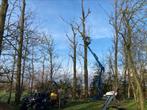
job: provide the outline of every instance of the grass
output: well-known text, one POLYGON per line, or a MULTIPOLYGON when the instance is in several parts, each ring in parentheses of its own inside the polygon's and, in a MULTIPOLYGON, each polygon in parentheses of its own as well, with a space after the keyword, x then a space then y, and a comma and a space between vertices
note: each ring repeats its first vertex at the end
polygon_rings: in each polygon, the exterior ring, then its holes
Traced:
MULTIPOLYGON (((3 102, 7 102, 8 96, 9 98, 9 93, 5 91, 0 91, 0 101, 3 102)), ((14 101, 14 98, 15 94, 13 92, 11 96, 12 98, 11 97, 12 100, 10 101, 14 101)))
POLYGON ((80 104, 79 104, 72 106, 67 107, 62 110, 100 110, 100 109, 102 106, 102 102, 101 101, 97 101, 95 102, 88 102, 80 104))
MULTIPOLYGON (((127 108, 129 109, 127 110, 136 110, 137 107, 134 101, 132 100, 128 100, 124 102, 123 105, 127 108)), ((144 105, 145 110, 147 110, 147 100, 145 100, 144 105)))
MULTIPOLYGON (((0 102, 7 102, 9 95, 9 93, 5 91, 0 91, 0 102)), ((15 97, 15 93, 13 92, 12 91, 11 98, 11 102, 14 102, 15 97)), ((27 92, 23 92, 22 97, 27 96, 29 94, 27 92)))
MULTIPOLYGON (((73 102, 68 104, 62 109, 60 110, 101 110, 101 109, 103 105, 103 101, 91 101, 87 102, 83 101, 85 102, 78 102, 80 103, 76 102, 73 102)), ((136 106, 134 102, 131 100, 127 101, 126 101, 122 103, 122 107, 125 108, 127 109, 125 110, 136 110, 136 106)), ((145 110, 147 110, 147 101, 145 101, 145 110)), ((14 106, 13 105, 14 109, 12 110, 18 110, 18 107, 14 106)), ((53 108, 55 109, 51 109, 54 110, 59 110, 57 108, 53 108)), ((112 108, 109 110, 115 110, 117 109, 112 109, 112 108)))
MULTIPOLYGON (((70 102, 61 110, 101 110, 102 107, 104 102, 102 101, 90 101, 86 100, 88 101, 78 101, 70 102)), ((128 100, 121 102, 121 107, 126 108, 126 110, 136 110, 137 107, 136 106, 135 102, 132 100, 128 100)), ((0 102, 5 102, 3 103, 7 102, 8 97, 8 93, 4 91, 0 91, 0 102)), ((12 100, 11 100, 13 103, 14 99, 15 94, 13 92, 12 94, 12 100)), ((147 110, 147 99, 145 102, 145 110, 147 110)), ((18 107, 13 105, 11 106, 16 107, 14 110, 18 109, 16 108, 18 107)), ((24 93, 23 96, 24 96, 28 93, 24 93)), ((58 110, 56 109, 51 109, 54 110, 58 110)), ((113 110, 115 109, 111 109, 109 110, 113 110)))
MULTIPOLYGON (((66 107, 62 110, 101 110, 101 109, 103 105, 103 101, 97 101, 93 102, 87 102, 79 104, 74 104, 66 107)), ((136 110, 137 107, 136 106, 135 102, 132 100, 128 100, 126 101, 125 101, 121 103, 121 107, 125 108, 127 110, 136 110)), ((147 110, 147 99, 145 102, 145 110, 147 110)), ((109 110, 115 110, 117 109, 112 109, 112 108, 109 110)))

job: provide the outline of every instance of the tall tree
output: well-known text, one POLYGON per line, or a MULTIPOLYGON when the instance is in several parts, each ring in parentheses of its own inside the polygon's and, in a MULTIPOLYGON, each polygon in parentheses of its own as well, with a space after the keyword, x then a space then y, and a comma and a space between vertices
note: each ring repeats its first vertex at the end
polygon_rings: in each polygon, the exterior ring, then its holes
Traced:
POLYGON ((31 50, 32 50, 31 57, 32 57, 31 60, 31 71, 32 69, 31 74, 31 83, 30 92, 33 93, 34 85, 35 74, 34 67, 34 45, 32 45, 31 50))
POLYGON ((114 77, 115 81, 114 79, 114 85, 113 89, 116 91, 118 87, 118 46, 119 40, 118 41, 119 37, 120 23, 121 25, 119 18, 118 2, 118 0, 114 0, 114 12, 115 12, 113 16, 112 15, 111 23, 114 29, 114 77))
POLYGON ((49 64, 50 78, 51 82, 53 80, 54 68, 55 65, 53 63, 54 57, 55 59, 54 48, 54 41, 51 35, 48 39, 47 36, 43 36, 45 37, 45 41, 47 46, 47 51, 49 55, 49 64))
POLYGON ((44 81, 45 69, 45 55, 43 55, 42 64, 42 68, 41 77, 42 87, 44 90, 44 81))
POLYGON ((89 97, 88 96, 88 71, 87 58, 87 49, 88 51, 87 46, 88 46, 86 40, 86 33, 85 20, 86 19, 84 9, 84 0, 82 0, 82 24, 83 30, 82 34, 84 45, 84 78, 85 88, 84 86, 85 98, 89 97))
POLYGON ((8 7, 8 0, 3 0, 1 1, 0 10, 0 55, 1 57, 2 46, 3 38, 4 30, 6 15, 8 7))
POLYGON ((139 0, 135 1, 131 0, 125 0, 121 2, 120 1, 120 5, 119 9, 120 13, 121 26, 121 30, 119 32, 120 35, 122 36, 124 44, 124 47, 126 51, 126 55, 128 55, 124 57, 128 57, 127 60, 129 71, 129 73, 128 73, 131 78, 130 78, 133 91, 135 100, 138 108, 138 110, 144 110, 144 102, 142 90, 140 80, 140 78, 138 73, 137 66, 135 62, 135 56, 134 58, 135 53, 134 46, 137 44, 134 44, 135 39, 139 37, 135 35, 139 32, 140 33, 142 32, 137 30, 143 29, 142 28, 142 23, 143 25, 145 21, 143 14, 141 16, 140 13, 143 13, 144 9, 144 5, 146 1, 144 0, 139 0), (138 15, 139 13, 139 17, 138 15))
POLYGON ((126 50, 125 43, 121 43, 123 44, 123 49, 124 63, 124 69, 123 67, 124 71, 123 69, 124 73, 124 85, 123 83, 124 89, 123 87, 124 91, 123 89, 124 93, 125 98, 126 96, 127 91, 128 92, 127 96, 128 94, 128 98, 130 98, 130 91, 131 87, 130 78, 130 74, 127 73, 129 73, 128 62, 128 55, 126 50), (126 90, 127 85, 126 84, 126 80, 128 79, 128 90, 126 90), (127 77, 128 74, 128 78, 127 77))
MULTIPOLYGON (((43 35, 41 39, 42 44, 42 48, 44 49, 41 50, 43 54, 48 54, 44 57, 47 58, 47 62, 49 63, 48 68, 49 66, 49 80, 53 80, 54 75, 61 67, 61 65, 58 60, 58 64, 56 61, 57 59, 57 55, 55 51, 55 45, 53 37, 50 35, 51 36, 44 34, 43 35)), ((46 77, 46 80, 48 80, 48 77, 46 77)))
POLYGON ((19 40, 18 47, 19 45, 18 50, 17 65, 16 81, 16 89, 15 98, 15 102, 18 104, 20 102, 21 94, 21 69, 22 65, 21 67, 22 59, 22 51, 23 43, 24 29, 25 15, 25 7, 26 5, 25 0, 22 0, 22 4, 21 13, 19 25, 19 40))
POLYGON ((73 36, 72 34, 72 37, 69 37, 67 34, 67 37, 70 43, 70 46, 72 50, 72 55, 69 56, 72 58, 73 64, 73 97, 75 100, 76 96, 76 93, 77 89, 76 91, 77 85, 77 80, 76 71, 77 73, 76 66, 77 52, 77 43, 76 36, 77 34, 75 29, 73 25, 74 24, 70 24, 73 36))
POLYGON ((23 59, 23 63, 21 64, 23 64, 21 78, 21 92, 23 92, 24 79, 24 75, 26 66, 26 61, 28 54, 28 49, 29 37, 28 39, 29 33, 26 33, 26 41, 24 53, 23 57, 24 55, 23 59))
POLYGON ((118 0, 115 0, 115 13, 114 17, 115 17, 114 23, 115 33, 114 38, 115 36, 114 41, 114 51, 115 49, 114 54, 114 69, 115 83, 115 87, 114 87, 116 91, 118 87, 118 31, 119 31, 118 27, 119 29, 118 24, 118 9, 117 11, 118 0))
MULTIPOLYGON (((7 102, 9 104, 11 100, 12 91, 13 87, 14 78, 15 74, 13 73, 15 73, 16 63, 16 56, 17 50, 14 50, 13 61, 12 71, 10 80, 10 84, 9 95, 7 102)), ((17 45, 17 39, 16 37, 15 45, 17 45)))
POLYGON ((77 29, 81 36, 83 41, 84 47, 84 95, 86 99, 88 96, 88 58, 87 60, 88 46, 89 42, 87 42, 88 39, 86 38, 90 38, 86 35, 86 19, 89 15, 90 14, 90 10, 88 10, 88 11, 85 15, 84 6, 84 0, 82 0, 81 6, 82 10, 82 15, 81 19, 82 25, 82 30, 81 32, 80 27, 79 25, 77 29))

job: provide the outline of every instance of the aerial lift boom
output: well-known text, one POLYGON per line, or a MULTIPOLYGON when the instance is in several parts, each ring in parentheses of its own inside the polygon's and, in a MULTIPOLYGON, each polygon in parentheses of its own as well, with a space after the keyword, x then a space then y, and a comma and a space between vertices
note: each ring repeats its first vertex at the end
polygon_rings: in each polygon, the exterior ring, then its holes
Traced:
POLYGON ((100 66, 100 71, 98 77, 97 75, 96 84, 97 88, 96 86, 97 90, 97 97, 96 95, 97 98, 95 99, 99 99, 103 96, 103 92, 102 89, 103 91, 102 87, 103 89, 102 80, 102 74, 104 73, 105 69, 104 67, 100 62, 96 54, 92 51, 90 47, 88 45, 88 48, 91 53, 95 59, 98 64, 99 68, 100 66))

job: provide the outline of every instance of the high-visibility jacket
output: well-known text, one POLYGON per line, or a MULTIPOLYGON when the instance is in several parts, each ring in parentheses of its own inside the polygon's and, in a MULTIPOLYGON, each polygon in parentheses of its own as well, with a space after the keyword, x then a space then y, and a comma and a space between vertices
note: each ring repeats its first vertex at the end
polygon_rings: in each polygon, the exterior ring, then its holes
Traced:
POLYGON ((52 100, 56 100, 57 98, 57 94, 53 92, 50 94, 50 96, 52 100))

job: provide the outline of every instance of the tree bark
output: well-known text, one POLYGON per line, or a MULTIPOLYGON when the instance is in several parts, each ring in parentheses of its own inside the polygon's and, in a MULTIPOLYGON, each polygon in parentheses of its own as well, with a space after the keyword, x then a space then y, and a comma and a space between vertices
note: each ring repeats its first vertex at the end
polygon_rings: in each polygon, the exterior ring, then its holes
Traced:
POLYGON ((2 1, 0 8, 0 55, 1 57, 2 47, 3 38, 5 23, 6 15, 8 7, 8 0, 2 0, 1 3, 2 1))
POLYGON ((21 79, 22 77, 21 84, 21 94, 22 94, 24 87, 23 88, 24 82, 24 76, 26 65, 26 61, 28 48, 28 43, 29 37, 28 39, 28 34, 25 36, 27 36, 26 39, 26 43, 24 55, 23 64, 22 72, 21 79))
POLYGON ((85 94, 85 98, 89 97, 88 96, 88 74, 87 61, 87 46, 85 42, 84 43, 84 78, 85 88, 84 86, 85 94))
POLYGON ((53 53, 52 49, 52 45, 49 52, 50 62, 50 79, 52 82, 53 78, 53 60, 52 62, 53 58, 53 54, 52 51, 53 53))
POLYGON ((130 74, 130 70, 128 68, 128 98, 132 97, 131 96, 131 83, 130 74))
POLYGON ((75 100, 76 96, 76 94, 77 90, 76 92, 77 88, 76 90, 77 85, 77 81, 76 72, 76 47, 77 49, 76 42, 76 36, 74 34, 74 47, 73 60, 73 70, 74 74, 73 81, 73 96, 75 100))
POLYGON ((9 96, 7 102, 9 104, 10 104, 12 92, 13 86, 14 75, 15 71, 16 61, 16 50, 15 53, 13 57, 13 61, 14 59, 13 64, 13 69, 11 77, 10 86, 9 96))
POLYGON ((45 55, 44 55, 42 63, 42 72, 41 76, 42 84, 42 88, 45 89, 44 84, 44 76, 45 64, 45 55))
POLYGON ((22 59, 22 51, 23 43, 24 29, 24 23, 25 11, 25 7, 26 3, 25 5, 25 0, 23 0, 22 3, 21 15, 20 20, 20 27, 19 31, 20 29, 19 35, 20 33, 19 37, 19 41, 18 46, 19 44, 18 51, 17 66, 16 81, 16 86, 15 101, 17 105, 20 101, 21 95, 21 69, 22 65, 21 67, 22 59))
POLYGON ((132 69, 134 83, 136 87, 135 92, 136 97, 137 99, 137 103, 139 104, 137 104, 139 108, 137 109, 140 110, 144 110, 144 101, 141 87, 139 80, 138 81, 138 76, 137 71, 134 65, 134 63, 132 57, 131 51, 132 50, 128 49, 128 55, 129 63, 131 64, 129 64, 132 69))
POLYGON ((139 79, 138 75, 137 70, 134 63, 132 55, 132 49, 131 51, 132 47, 132 29, 130 25, 128 20, 125 18, 126 20, 127 36, 128 37, 126 47, 128 55, 128 60, 129 66, 132 72, 133 76, 133 83, 135 84, 133 84, 136 88, 134 92, 136 96, 137 100, 137 102, 138 110, 144 110, 144 101, 141 87, 140 83, 138 77, 139 79))
POLYGON ((73 24, 70 24, 72 32, 72 37, 69 37, 67 34, 67 37, 70 43, 70 46, 72 50, 72 55, 70 55, 71 58, 73 62, 73 99, 76 99, 77 88, 76 90, 77 86, 77 80, 76 71, 76 67, 77 53, 77 45, 76 36, 77 34, 73 24))
POLYGON ((32 52, 31 65, 32 69, 31 78, 31 93, 33 93, 34 85, 34 77, 35 79, 34 70, 34 47, 32 45, 32 52))
POLYGON ((84 86, 85 84, 84 89, 84 95, 86 99, 88 96, 88 69, 87 56, 87 50, 88 46, 87 48, 88 44, 87 46, 86 35, 86 31, 85 22, 86 18, 84 10, 84 0, 82 0, 82 27, 83 29, 82 34, 84 46, 84 86))
POLYGON ((118 60, 118 22, 117 24, 118 20, 118 16, 117 7, 118 3, 117 2, 119 1, 115 0, 115 19, 114 23, 115 33, 114 46, 115 49, 114 54, 114 77, 115 75, 114 80, 115 78, 114 90, 116 91, 118 87, 118 62, 117 64, 118 60))

